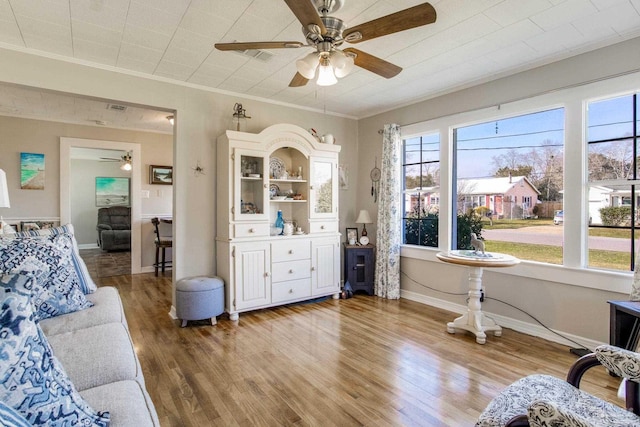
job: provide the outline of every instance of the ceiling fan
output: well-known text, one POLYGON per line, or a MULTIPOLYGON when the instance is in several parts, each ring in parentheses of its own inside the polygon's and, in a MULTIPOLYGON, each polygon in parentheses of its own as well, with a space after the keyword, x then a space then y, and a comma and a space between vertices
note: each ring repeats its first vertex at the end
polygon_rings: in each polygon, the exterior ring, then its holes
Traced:
POLYGON ((305 85, 318 74, 317 84, 327 86, 337 83, 337 79, 347 75, 355 65, 386 78, 392 78, 400 72, 402 68, 375 56, 354 48, 338 49, 344 42, 356 43, 433 23, 436 19, 436 11, 430 3, 425 3, 349 28, 338 18, 328 15, 342 8, 343 0, 283 0, 302 24, 302 28, 307 44, 296 41, 215 43, 215 47, 221 51, 257 49, 298 48, 305 46, 314 47, 315 51, 296 61, 297 72, 289 84, 291 88, 305 85))
POLYGON ((123 155, 119 158, 100 157, 100 160, 104 162, 121 162, 122 164, 119 168, 126 171, 130 171, 132 168, 132 159, 131 155, 128 151, 127 153, 123 155))

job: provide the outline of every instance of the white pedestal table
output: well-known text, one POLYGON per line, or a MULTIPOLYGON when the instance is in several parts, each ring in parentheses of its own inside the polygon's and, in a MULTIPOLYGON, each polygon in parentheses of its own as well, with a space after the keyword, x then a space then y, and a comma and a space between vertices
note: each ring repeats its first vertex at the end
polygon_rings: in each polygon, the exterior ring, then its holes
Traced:
POLYGON ((462 265, 469 267, 469 286, 467 312, 452 322, 447 323, 447 332, 451 333, 455 333, 456 329, 465 330, 475 334, 477 344, 486 344, 486 331, 493 331, 494 336, 501 336, 502 332, 502 328, 492 319, 488 317, 481 311, 482 281, 483 267, 509 267, 518 264, 520 260, 512 256, 506 254, 486 252, 484 254, 476 252, 472 250, 453 250, 448 252, 443 252, 436 254, 437 258, 444 262, 462 265))

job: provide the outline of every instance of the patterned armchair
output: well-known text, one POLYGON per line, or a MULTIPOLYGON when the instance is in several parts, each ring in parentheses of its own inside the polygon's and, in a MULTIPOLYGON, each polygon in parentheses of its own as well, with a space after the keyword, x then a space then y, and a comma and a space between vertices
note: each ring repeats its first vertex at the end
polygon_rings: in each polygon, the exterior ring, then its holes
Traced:
POLYGON ((570 369, 566 381, 547 375, 531 375, 521 379, 510 385, 491 402, 480 416, 476 427, 519 426, 546 427, 550 426, 559 427, 640 426, 640 383, 640 354, 609 345, 596 347, 595 352, 578 359, 570 369), (626 379, 626 404, 627 410, 607 402, 578 389, 582 376, 589 368, 604 365, 611 373, 626 379))

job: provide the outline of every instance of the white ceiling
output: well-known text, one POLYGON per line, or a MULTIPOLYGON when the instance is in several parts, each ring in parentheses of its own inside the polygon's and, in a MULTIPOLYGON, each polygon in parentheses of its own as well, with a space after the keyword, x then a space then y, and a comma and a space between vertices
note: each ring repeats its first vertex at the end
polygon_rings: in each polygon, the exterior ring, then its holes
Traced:
MULTIPOLYGON (((212 46, 217 42, 291 40, 304 41, 300 25, 283 0, 0 0, 0 44, 35 53, 42 51, 64 57, 147 74, 190 84, 334 112, 360 118, 482 82, 640 36, 640 0, 432 0, 438 16, 436 23, 352 45, 402 67, 403 72, 389 80, 359 68, 333 86, 321 89, 312 82, 303 87, 289 89, 288 85, 295 72, 295 60, 309 53, 311 48, 269 50, 273 55, 267 63, 232 52, 220 52, 212 46)), ((120 116, 107 109, 105 103, 93 104, 89 101, 37 92, 30 98, 14 87, 0 88, 0 114, 37 114, 44 103, 47 116, 56 110, 62 115, 81 114, 84 121, 102 120, 113 124, 125 117, 129 124, 147 121, 146 127, 169 132, 164 113, 133 108, 120 116)), ((349 27, 419 4, 422 0, 345 0, 344 7, 333 15, 343 19, 349 27)))

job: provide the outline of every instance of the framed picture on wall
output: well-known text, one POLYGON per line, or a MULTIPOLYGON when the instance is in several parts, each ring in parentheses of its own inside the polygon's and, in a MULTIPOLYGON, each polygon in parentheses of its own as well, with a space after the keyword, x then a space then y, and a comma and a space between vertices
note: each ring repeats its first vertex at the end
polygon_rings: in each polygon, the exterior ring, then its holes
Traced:
POLYGON ((130 179, 125 177, 96 177, 95 194, 97 207, 118 206, 130 206, 130 179))
POLYGON ((152 184, 173 185, 173 170, 172 166, 168 166, 150 165, 149 179, 149 183, 152 184))

